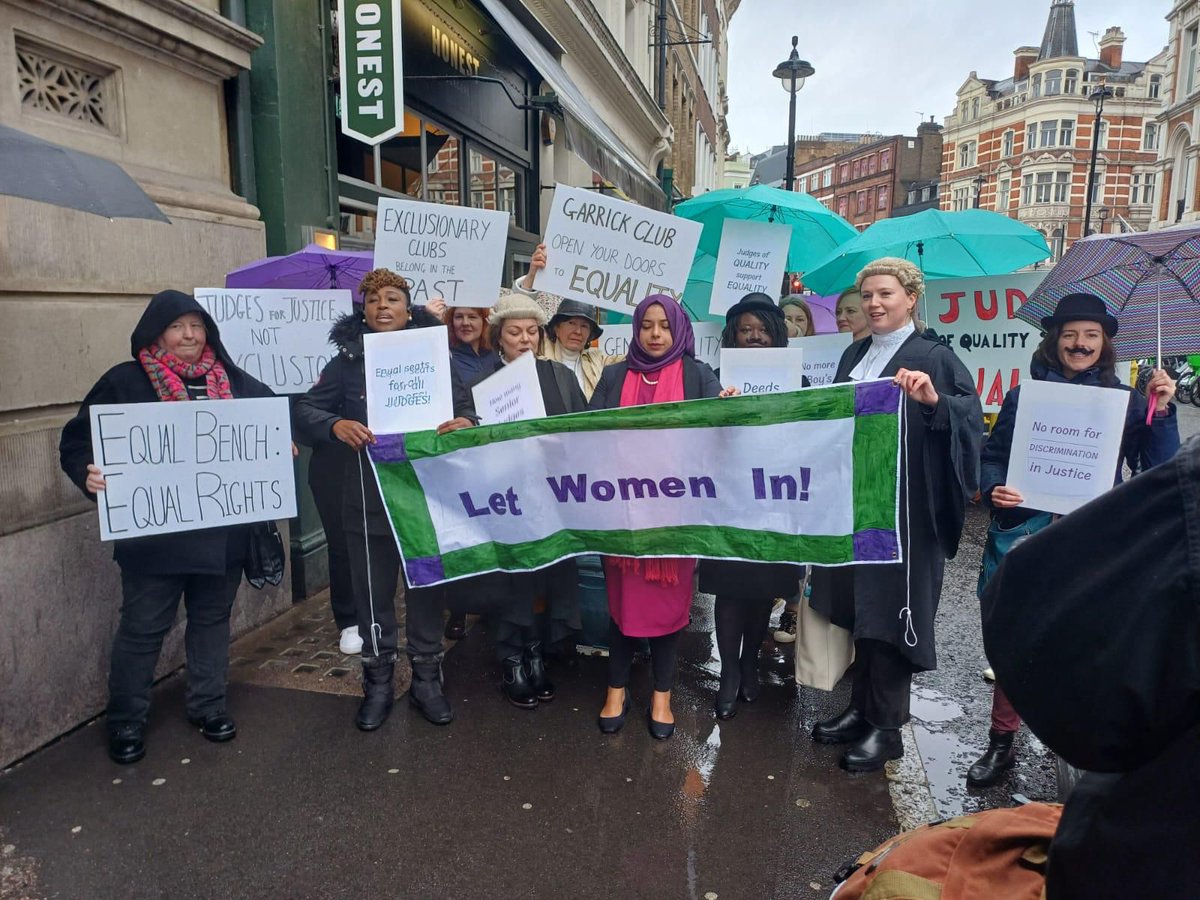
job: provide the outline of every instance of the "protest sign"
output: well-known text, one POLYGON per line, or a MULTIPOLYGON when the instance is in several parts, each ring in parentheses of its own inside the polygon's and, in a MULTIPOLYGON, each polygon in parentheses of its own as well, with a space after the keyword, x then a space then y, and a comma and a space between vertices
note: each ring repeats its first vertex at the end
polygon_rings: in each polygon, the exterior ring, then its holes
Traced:
POLYGON ((221 340, 236 365, 278 393, 304 393, 315 383, 325 365, 337 352, 330 342, 329 333, 333 323, 352 311, 352 298, 349 290, 311 290, 198 288, 193 295, 219 326, 221 340))
POLYGON ((809 336, 789 339, 789 347, 802 348, 804 352, 803 373, 809 380, 809 386, 824 386, 833 383, 841 357, 853 341, 853 336, 849 333, 834 333, 809 336))
POLYGON ((295 517, 296 499, 292 460, 289 404, 285 397, 200 402, 146 403, 96 405, 89 408, 95 463, 105 477, 106 489, 97 493, 101 540, 114 540, 295 517))
POLYGON ((1017 318, 1016 313, 1045 276, 1044 271, 959 279, 939 279, 927 283, 924 303, 929 317, 928 325, 935 330, 940 340, 955 351, 974 378, 985 414, 998 412, 1006 392, 1017 385, 1028 370, 1031 357, 1041 337, 1037 328, 1017 318))
POLYGON ((381 198, 378 206, 374 267, 390 269, 405 277, 411 284, 411 301, 420 306, 437 297, 443 298, 448 305, 492 306, 500 290, 510 214, 506 211, 439 204, 394 198, 381 198))
POLYGON ((1129 392, 1117 389, 1027 380, 1021 387, 1011 447, 1006 483, 1021 493, 1024 507, 1062 514, 1069 513, 1112 488, 1119 463, 1129 392))
POLYGON ((452 386, 447 328, 431 327, 364 335, 364 355, 368 427, 376 434, 399 433, 431 429, 453 418, 452 386))
POLYGON ((546 413, 537 372, 535 355, 531 352, 527 352, 471 388, 476 412, 481 424, 497 424, 529 419, 545 418, 546 413))
MULTIPOLYGON (((707 321, 693 322, 693 330, 695 341, 695 358, 715 369, 720 365, 720 337, 724 323, 707 321)), ((618 356, 627 354, 629 344, 632 338, 632 324, 609 324, 605 323, 603 334, 597 343, 603 354, 618 356)))
POLYGON ((723 386, 735 388, 745 395, 769 393, 782 393, 802 389, 804 350, 790 348, 723 348, 720 353, 720 378, 723 386))
POLYGON ((792 226, 748 220, 724 219, 720 244, 711 291, 709 313, 722 315, 745 295, 757 292, 764 293, 773 298, 778 297, 785 274, 792 226))
POLYGON ((901 562, 898 528, 899 389, 887 379, 774 395, 645 405, 460 430, 441 436, 431 433, 383 437, 369 451, 411 585, 430 585, 491 571, 531 571, 572 556, 595 553, 640 557, 682 556, 829 565, 901 562))
POLYGON ((544 235, 548 266, 536 276, 535 289, 582 300, 629 315, 648 294, 668 294, 678 299, 684 292, 702 229, 699 223, 592 192, 557 184, 544 235))

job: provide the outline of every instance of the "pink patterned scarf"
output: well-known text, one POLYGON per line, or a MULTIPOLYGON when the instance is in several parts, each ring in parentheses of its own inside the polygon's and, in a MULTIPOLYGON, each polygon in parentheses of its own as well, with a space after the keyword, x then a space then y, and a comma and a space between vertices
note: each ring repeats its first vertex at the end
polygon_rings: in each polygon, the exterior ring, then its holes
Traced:
POLYGON ((187 401, 189 396, 184 380, 206 376, 206 392, 209 399, 233 399, 229 379, 224 366, 210 346, 206 344, 199 361, 193 364, 188 364, 156 343, 152 344, 140 351, 138 359, 155 389, 160 401, 187 401))

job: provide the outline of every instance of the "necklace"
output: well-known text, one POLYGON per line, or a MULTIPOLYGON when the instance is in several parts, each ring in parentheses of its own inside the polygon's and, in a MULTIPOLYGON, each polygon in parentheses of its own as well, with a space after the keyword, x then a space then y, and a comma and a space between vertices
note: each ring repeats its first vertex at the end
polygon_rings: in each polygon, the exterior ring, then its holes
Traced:
POLYGON ((655 386, 659 383, 658 379, 654 380, 650 380, 646 377, 645 373, 639 373, 643 382, 648 385, 655 386))

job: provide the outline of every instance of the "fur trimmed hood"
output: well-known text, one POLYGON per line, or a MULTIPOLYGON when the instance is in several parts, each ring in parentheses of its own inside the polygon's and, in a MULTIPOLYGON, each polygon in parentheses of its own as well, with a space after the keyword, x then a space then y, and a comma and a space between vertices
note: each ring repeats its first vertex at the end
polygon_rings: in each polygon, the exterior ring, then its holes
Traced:
MULTIPOLYGON (((361 359, 363 352, 363 335, 370 332, 360 307, 338 319, 332 326, 329 333, 330 342, 336 346, 340 354, 350 360, 361 359)), ((412 307, 411 319, 404 329, 444 326, 438 318, 421 306, 412 307)))

